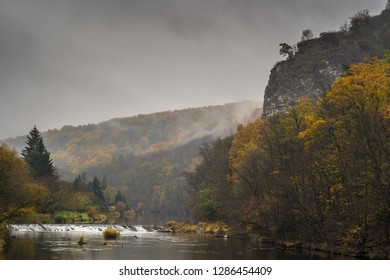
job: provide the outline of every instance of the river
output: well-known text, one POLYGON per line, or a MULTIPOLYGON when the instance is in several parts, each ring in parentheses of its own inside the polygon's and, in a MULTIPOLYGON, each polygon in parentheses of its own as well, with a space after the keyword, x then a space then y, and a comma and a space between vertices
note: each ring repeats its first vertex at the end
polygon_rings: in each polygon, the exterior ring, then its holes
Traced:
POLYGON ((39 225, 15 225, 11 233, 12 237, 8 247, 0 253, 0 259, 28 260, 137 260, 245 260, 268 259, 272 260, 315 259, 337 259, 337 256, 308 252, 284 250, 268 245, 255 244, 246 239, 232 238, 219 238, 193 234, 181 234, 154 232, 148 232, 140 226, 123 228, 119 225, 118 228, 122 230, 119 239, 107 241, 103 239, 102 230, 105 226, 88 225, 84 226, 76 225, 43 225, 44 229, 39 225), (79 246, 80 235, 87 243, 79 246))

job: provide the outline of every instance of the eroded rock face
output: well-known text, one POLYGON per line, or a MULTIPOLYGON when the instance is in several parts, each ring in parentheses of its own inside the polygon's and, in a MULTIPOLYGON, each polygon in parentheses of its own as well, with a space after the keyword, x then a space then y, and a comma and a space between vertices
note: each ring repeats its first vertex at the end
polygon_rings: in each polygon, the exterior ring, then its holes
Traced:
POLYGON ((268 84, 265 90, 263 110, 263 118, 285 112, 300 98, 307 97, 316 100, 329 91, 332 84, 339 76, 346 73, 345 67, 351 64, 361 62, 366 56, 382 56, 385 49, 390 49, 390 11, 384 11, 381 15, 372 17, 370 23, 364 26, 359 26, 359 28, 352 28, 347 32, 330 32, 322 33, 319 38, 314 39, 298 43, 298 51, 295 56, 287 60, 277 63, 271 71, 268 84))

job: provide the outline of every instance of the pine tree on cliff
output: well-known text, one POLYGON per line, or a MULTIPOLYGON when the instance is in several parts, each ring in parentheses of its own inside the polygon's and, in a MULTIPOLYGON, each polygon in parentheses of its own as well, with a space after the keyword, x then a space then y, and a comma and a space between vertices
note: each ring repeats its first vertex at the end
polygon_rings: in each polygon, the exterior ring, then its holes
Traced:
POLYGON ((34 126, 27 137, 27 141, 26 142, 27 146, 21 152, 23 159, 27 162, 31 169, 32 175, 36 178, 47 176, 55 176, 55 169, 53 165, 52 159, 50 158, 50 154, 47 150, 45 144, 41 135, 38 129, 34 126))

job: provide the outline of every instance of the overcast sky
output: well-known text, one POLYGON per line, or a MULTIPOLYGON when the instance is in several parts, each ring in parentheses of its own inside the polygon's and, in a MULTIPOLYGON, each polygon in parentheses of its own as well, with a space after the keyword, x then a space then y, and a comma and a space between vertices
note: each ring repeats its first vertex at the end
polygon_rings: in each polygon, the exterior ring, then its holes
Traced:
POLYGON ((271 68, 280 59, 278 45, 282 42, 293 44, 299 41, 303 29, 310 28, 316 36, 323 31, 336 30, 359 10, 368 9, 376 16, 384 7, 387 0, 160 0, 0 0, 0 139, 13 136, 24 135, 36 124, 41 131, 69 125, 95 123, 112 118, 199 106, 223 104, 243 100, 262 101, 271 68))

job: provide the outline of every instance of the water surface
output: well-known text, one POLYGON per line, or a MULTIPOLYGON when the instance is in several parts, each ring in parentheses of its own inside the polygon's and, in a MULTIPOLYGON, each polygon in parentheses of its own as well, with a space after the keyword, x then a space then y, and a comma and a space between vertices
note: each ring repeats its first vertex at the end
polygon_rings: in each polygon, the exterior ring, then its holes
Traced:
POLYGON ((44 224, 45 230, 39 225, 34 225, 26 230, 13 230, 10 246, 0 254, 1 259, 27 260, 103 260, 223 260, 288 259, 334 259, 334 256, 323 254, 323 255, 305 252, 291 251, 282 250, 273 246, 267 245, 255 244, 246 239, 232 238, 219 238, 194 234, 179 234, 155 232, 149 232, 139 226, 122 228, 117 226, 121 231, 119 239, 107 241, 103 238, 102 229, 108 226, 86 226, 64 225, 51 227, 44 224), (87 244, 81 246, 77 243, 82 235, 87 244))

